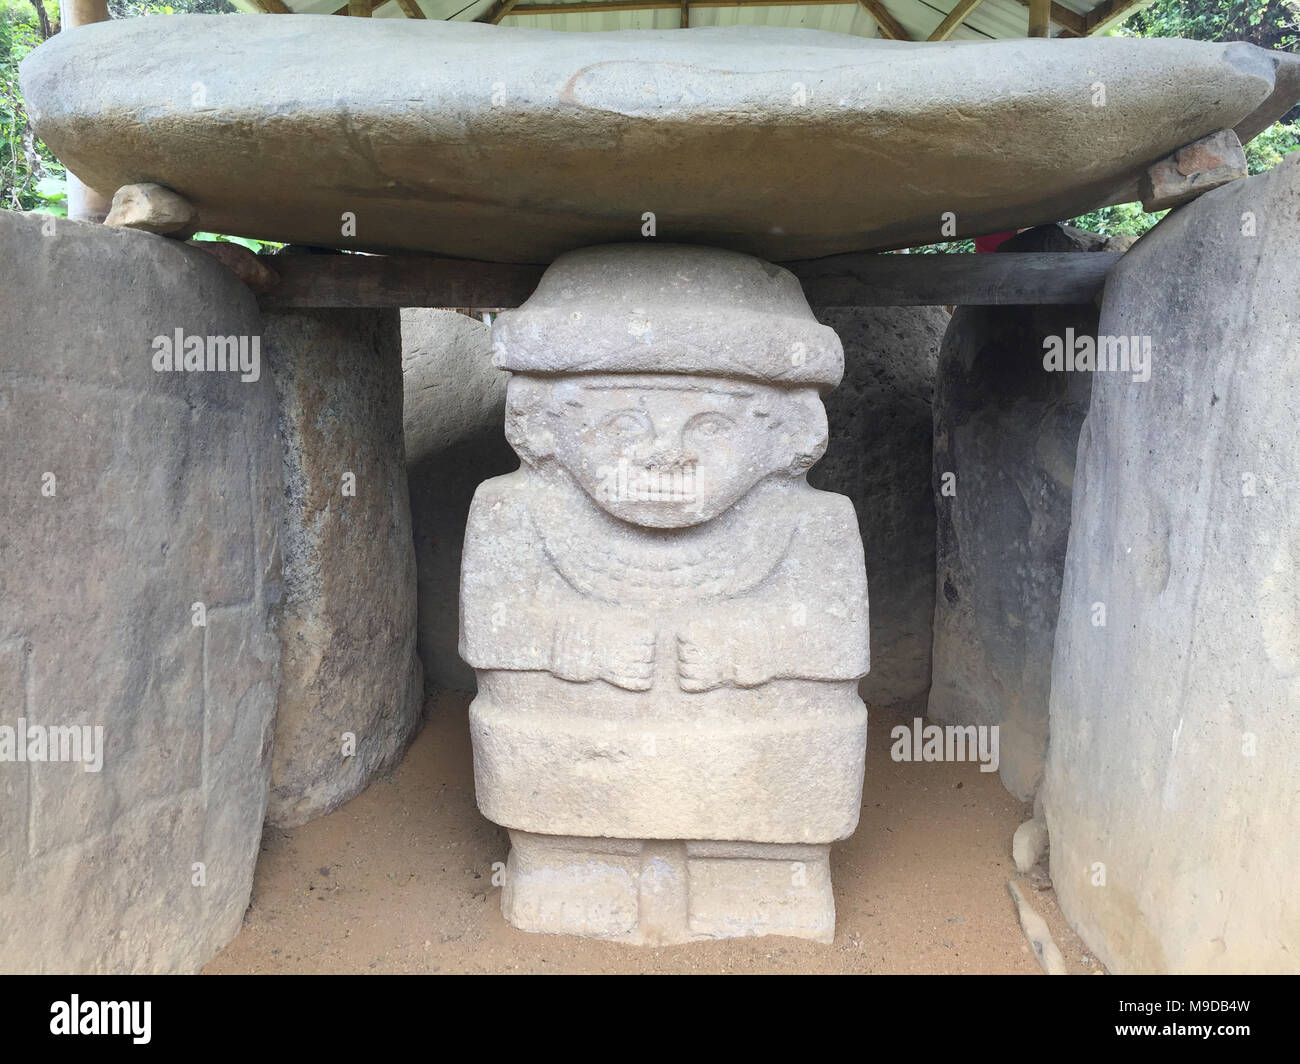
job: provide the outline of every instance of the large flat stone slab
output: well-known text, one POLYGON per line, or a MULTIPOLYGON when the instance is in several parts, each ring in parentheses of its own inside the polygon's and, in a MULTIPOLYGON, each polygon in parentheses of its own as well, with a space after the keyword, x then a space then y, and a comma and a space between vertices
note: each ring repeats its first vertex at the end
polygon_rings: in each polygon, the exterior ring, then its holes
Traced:
POLYGON ((1300 58, 1247 45, 1115 38, 912 44, 766 26, 569 34, 473 24, 284 15, 230 19, 196 15, 102 23, 53 38, 24 61, 22 87, 36 131, 79 178, 105 193, 129 183, 158 182, 195 204, 204 228, 244 236, 368 250, 414 250, 501 261, 544 262, 581 245, 640 239, 650 213, 659 239, 734 248, 777 261, 938 241, 943 212, 953 212, 958 234, 975 234, 1067 218, 1098 205, 1138 199, 1138 177, 1148 166, 1194 140, 1230 127, 1245 141, 1300 99, 1300 58), (345 212, 355 216, 355 234, 345 236, 345 212))

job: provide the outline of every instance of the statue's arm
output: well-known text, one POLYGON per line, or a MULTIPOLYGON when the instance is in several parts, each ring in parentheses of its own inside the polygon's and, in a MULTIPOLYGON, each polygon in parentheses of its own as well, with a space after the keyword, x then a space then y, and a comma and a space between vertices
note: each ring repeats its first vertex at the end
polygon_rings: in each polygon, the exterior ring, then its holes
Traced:
POLYGON ((686 625, 678 638, 679 680, 684 690, 697 691, 719 686, 751 687, 777 679, 793 678, 832 681, 855 680, 869 670, 868 593, 861 537, 851 502, 846 497, 818 492, 802 517, 786 558, 759 587, 706 611, 686 625))
POLYGON ((480 484, 471 507, 463 550, 460 609, 460 656, 476 670, 543 671, 573 682, 605 681, 628 690, 647 690, 652 684, 656 634, 648 619, 582 596, 562 581, 541 546, 540 538, 531 519, 526 495, 511 475, 480 484))

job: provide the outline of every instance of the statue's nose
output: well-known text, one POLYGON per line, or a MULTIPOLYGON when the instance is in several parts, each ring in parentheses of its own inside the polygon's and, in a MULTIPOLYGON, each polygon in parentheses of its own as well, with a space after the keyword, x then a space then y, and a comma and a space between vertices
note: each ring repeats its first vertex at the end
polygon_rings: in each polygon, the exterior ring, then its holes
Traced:
POLYGON ((682 448, 678 441, 662 441, 656 440, 656 445, 647 462, 647 466, 658 469, 672 469, 697 463, 698 458, 694 452, 682 448))

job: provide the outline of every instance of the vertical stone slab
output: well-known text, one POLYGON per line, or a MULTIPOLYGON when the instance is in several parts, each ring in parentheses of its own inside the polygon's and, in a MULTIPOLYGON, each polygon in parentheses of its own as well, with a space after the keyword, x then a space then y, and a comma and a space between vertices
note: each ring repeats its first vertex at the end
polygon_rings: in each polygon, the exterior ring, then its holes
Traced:
POLYGON ((938 307, 824 308, 817 317, 837 332, 845 350, 845 378, 825 399, 830 436, 826 455, 809 473, 809 483, 820 489, 844 494, 853 500, 866 555, 871 593, 872 670, 861 683, 861 694, 869 706, 885 706, 924 697, 931 683, 931 653, 935 584, 935 503, 931 480, 933 419, 931 407, 938 353, 949 316, 938 307))
POLYGON ((1150 337, 1153 369, 1147 384, 1118 373, 1098 374, 1079 444, 1073 515, 1052 673, 1050 744, 1043 802, 1051 835, 1051 872, 1062 909, 1100 959, 1115 972, 1300 972, 1300 920, 1295 904, 1300 861, 1295 828, 1300 819, 1300 594, 1300 431, 1300 154, 1275 169, 1209 193, 1172 214, 1134 247, 1108 279, 1100 325, 1102 335, 1150 337))
POLYGON ((454 311, 414 307, 401 311, 405 444, 419 590, 418 648, 427 688, 474 691, 474 672, 458 657, 459 581, 465 526, 474 492, 480 482, 516 469, 520 463, 506 441, 503 426, 507 374, 492 366, 491 327, 485 322, 454 311))
POLYGON ((237 933, 248 902, 266 806, 279 653, 271 616, 280 595, 280 453, 274 388, 260 355, 261 320, 249 290, 209 256, 159 236, 0 211, 0 782, 0 967, 9 972, 194 972, 237 933), (191 347, 190 369, 167 369, 173 347, 182 356, 191 347), (245 370, 216 368, 243 350, 245 370))
MULTIPOLYGON (((1076 444, 1091 389, 1091 373, 1045 371, 1045 340, 1096 336, 1098 313, 1093 306, 1030 307, 957 307, 942 344, 934 407, 934 496, 937 509, 937 574, 934 613, 933 683, 928 697, 928 717, 943 723, 999 727, 999 773, 1006 788, 1021 800, 1031 800, 1041 780, 1047 745, 1051 657, 1069 527, 1076 444)), ((997 252, 1084 252, 1100 248, 1104 238, 1054 225, 1026 231, 997 252)))
POLYGON ((284 441, 285 528, 283 537, 286 592, 281 627, 283 674, 277 713, 269 822, 284 826, 298 825, 330 811, 361 791, 373 777, 396 762, 419 727, 423 700, 421 668, 416 653, 416 580, 403 442, 399 320, 397 311, 324 310, 267 314, 264 343, 280 400, 280 423, 284 441))

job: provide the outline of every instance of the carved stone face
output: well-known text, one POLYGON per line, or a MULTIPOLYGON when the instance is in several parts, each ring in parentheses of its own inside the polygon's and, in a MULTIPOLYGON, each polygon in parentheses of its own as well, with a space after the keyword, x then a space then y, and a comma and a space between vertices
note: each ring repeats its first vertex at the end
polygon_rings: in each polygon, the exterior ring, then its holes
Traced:
POLYGON ((728 509, 764 478, 779 471, 799 477, 825 452, 826 417, 818 392, 812 387, 775 387, 754 382, 687 375, 608 375, 572 375, 546 380, 518 376, 512 380, 508 400, 508 436, 526 462, 552 457, 600 507, 621 520, 651 528, 681 528, 706 522, 728 509))

